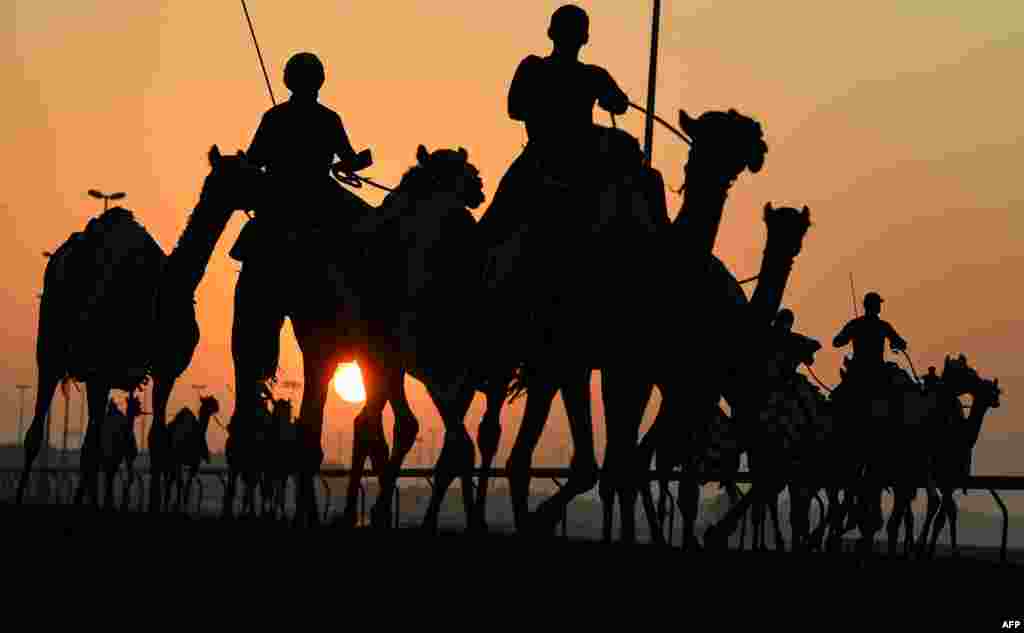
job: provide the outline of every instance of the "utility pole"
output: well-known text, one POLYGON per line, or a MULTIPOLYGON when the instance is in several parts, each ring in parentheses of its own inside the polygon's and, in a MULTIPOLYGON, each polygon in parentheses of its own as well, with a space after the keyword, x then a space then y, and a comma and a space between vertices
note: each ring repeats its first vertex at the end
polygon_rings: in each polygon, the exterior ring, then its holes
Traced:
POLYGON ((651 42, 651 50, 648 82, 647 105, 647 113, 645 129, 645 145, 644 149, 646 162, 649 166, 652 160, 653 138, 653 129, 655 109, 655 102, 658 42, 660 25, 660 0, 653 0, 653 7, 651 42))
POLYGON ((32 389, 30 385, 17 384, 16 387, 19 391, 20 395, 19 420, 18 427, 18 435, 16 443, 23 446, 24 444, 24 433, 23 418, 24 406, 25 390, 32 389))

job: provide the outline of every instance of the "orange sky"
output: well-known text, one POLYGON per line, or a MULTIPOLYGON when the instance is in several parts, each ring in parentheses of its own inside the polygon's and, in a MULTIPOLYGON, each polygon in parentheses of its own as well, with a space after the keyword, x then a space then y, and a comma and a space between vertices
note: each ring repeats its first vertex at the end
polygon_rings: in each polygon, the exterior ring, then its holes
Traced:
MULTIPOLYGON (((1024 107, 1019 73, 1024 64, 1024 3, 871 2, 839 5, 784 1, 768 2, 664 1, 656 110, 673 122, 679 107, 693 112, 733 107, 762 121, 770 148, 764 171, 738 179, 728 202, 716 253, 742 278, 756 272, 764 239, 762 205, 810 205, 814 220, 784 301, 797 312, 797 329, 826 343, 815 369, 834 385, 841 354, 828 343, 852 312, 848 273, 854 272, 858 295, 875 288, 887 299, 884 314, 908 340, 919 373, 948 353, 965 352, 986 376, 1000 377, 1005 405, 987 419, 977 452, 976 473, 1023 473, 1024 435, 1014 425, 1015 400, 1022 386, 1021 300, 1015 292, 1023 268, 1024 194, 1018 184, 1024 107)), ((15 53, 0 57, 6 116, 0 121, 8 177, 0 196, 0 269, 5 277, 0 306, 8 324, 0 339, 9 361, 0 370, 0 404, 13 414, 0 420, 0 440, 14 439, 18 400, 15 383, 35 383, 34 345, 45 250, 52 249, 98 211, 86 189, 127 190, 126 202, 166 250, 172 248, 208 170, 204 154, 214 142, 227 152, 246 147, 269 99, 239 3, 102 2, 46 3, 15 0, 0 21, 0 31, 15 53)), ((395 183, 414 160, 416 145, 465 147, 483 175, 487 199, 526 138, 521 127, 504 114, 507 84, 523 55, 548 52, 547 19, 561 1, 482 2, 288 3, 248 0, 277 100, 288 97, 280 77, 285 60, 296 51, 313 50, 324 60, 328 77, 320 99, 340 113, 356 148, 372 147, 376 164, 365 173, 382 183, 395 183)), ((202 338, 192 365, 173 392, 171 413, 195 400, 191 384, 207 383, 229 412, 231 302, 237 264, 226 256, 245 219, 238 213, 219 244, 197 295, 202 338)), ((581 2, 591 15, 591 41, 582 59, 605 66, 635 102, 646 101, 650 2, 581 2)), ((656 127, 654 157, 669 186, 679 186, 686 147, 656 127)), ((440 422, 419 384, 409 379, 413 407, 426 428, 440 422)), ((286 325, 282 366, 286 378, 301 379, 301 358, 286 325)), ((333 397, 327 410, 330 430, 348 429, 356 410, 333 397)), ((565 433, 564 411, 558 401, 543 442, 554 447, 565 433)), ((523 410, 517 402, 505 416, 504 454, 523 410)), ((633 110, 618 123, 642 138, 643 121, 633 110)), ((474 431, 483 400, 478 397, 469 421, 474 431)), ((382 193, 364 188, 359 194, 378 204, 382 193)), ((673 216, 682 200, 666 192, 673 216)), ((221 446, 220 430, 211 429, 211 447, 221 446)), ((595 388, 594 407, 600 422, 600 395, 595 388)))

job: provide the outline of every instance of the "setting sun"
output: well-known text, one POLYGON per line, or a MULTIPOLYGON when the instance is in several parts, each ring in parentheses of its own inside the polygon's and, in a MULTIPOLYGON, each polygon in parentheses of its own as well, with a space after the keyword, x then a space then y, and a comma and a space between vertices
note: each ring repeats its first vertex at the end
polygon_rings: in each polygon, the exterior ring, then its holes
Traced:
POLYGON ((348 402, 357 403, 365 401, 365 392, 361 376, 361 372, 357 363, 352 362, 339 365, 333 381, 335 390, 342 399, 348 402))

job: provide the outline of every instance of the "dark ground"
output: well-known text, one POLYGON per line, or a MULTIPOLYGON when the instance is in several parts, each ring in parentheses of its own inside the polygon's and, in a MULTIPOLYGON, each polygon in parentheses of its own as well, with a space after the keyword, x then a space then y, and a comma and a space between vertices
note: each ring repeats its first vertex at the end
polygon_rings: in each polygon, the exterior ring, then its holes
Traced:
MULTIPOLYGON (((344 613, 354 605, 365 612, 367 599, 384 600, 384 611, 374 611, 392 624, 409 617, 421 623, 438 609, 483 608, 486 615, 473 616, 474 629, 491 628, 508 618, 525 619, 548 631, 552 618, 579 626, 578 615, 607 624, 608 617, 628 614, 630 626, 665 622, 670 629, 726 630, 773 629, 903 630, 904 621, 921 630, 943 623, 941 630, 999 631, 1003 619, 1024 619, 1024 601, 1020 597, 1022 568, 968 556, 923 562, 891 559, 877 554, 863 561, 852 555, 736 552, 690 553, 643 544, 629 546, 559 538, 539 541, 513 535, 473 536, 449 532, 431 536, 412 528, 388 531, 326 527, 302 530, 257 519, 226 521, 211 517, 153 516, 143 513, 107 513, 64 505, 24 505, 1 502, 0 532, 4 537, 6 572, 34 570, 51 578, 64 577, 78 590, 100 585, 104 591, 151 591, 144 579, 151 578, 158 593, 172 592, 186 603, 218 605, 218 611, 241 590, 246 612, 258 617, 262 607, 286 606, 289 591, 317 601, 317 612, 344 613), (433 595, 422 608, 409 603, 433 595)), ((458 615, 444 611, 444 620, 458 615)))

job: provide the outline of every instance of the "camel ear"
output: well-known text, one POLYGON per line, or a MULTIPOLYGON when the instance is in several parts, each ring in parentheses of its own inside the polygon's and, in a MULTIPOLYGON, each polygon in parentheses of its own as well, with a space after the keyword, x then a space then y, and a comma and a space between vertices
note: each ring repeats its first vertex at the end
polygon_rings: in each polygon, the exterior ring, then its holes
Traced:
POLYGON ((216 144, 211 147, 208 155, 208 159, 210 163, 211 167, 216 167, 220 161, 222 157, 221 152, 216 144))
POLYGON ((429 157, 429 153, 426 147, 422 144, 418 146, 416 156, 417 160, 421 165, 425 165, 427 160, 429 157))
POLYGON ((681 129, 691 135, 689 128, 696 120, 690 117, 686 111, 680 108, 679 113, 679 124, 681 129))
POLYGON ((468 154, 467 150, 460 146, 457 152, 461 159, 464 162, 468 160, 468 154))

